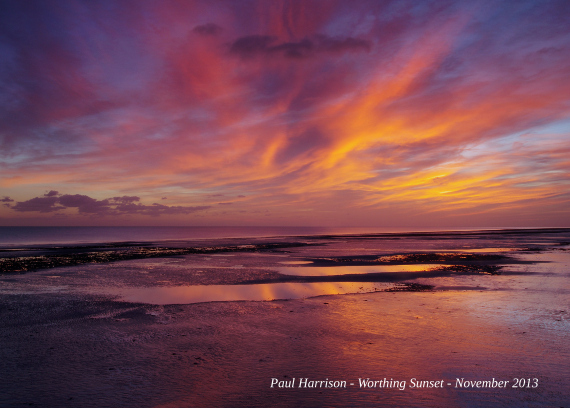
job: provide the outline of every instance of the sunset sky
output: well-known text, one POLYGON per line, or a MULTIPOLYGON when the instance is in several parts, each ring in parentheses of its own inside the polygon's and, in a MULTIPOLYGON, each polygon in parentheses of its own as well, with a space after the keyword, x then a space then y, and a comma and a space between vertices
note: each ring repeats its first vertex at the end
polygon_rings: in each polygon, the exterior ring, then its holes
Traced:
POLYGON ((0 1, 0 225, 271 225, 445 227, 570 226, 570 1, 512 1, 355 1, 206 0, 202 1, 38 1, 0 1))

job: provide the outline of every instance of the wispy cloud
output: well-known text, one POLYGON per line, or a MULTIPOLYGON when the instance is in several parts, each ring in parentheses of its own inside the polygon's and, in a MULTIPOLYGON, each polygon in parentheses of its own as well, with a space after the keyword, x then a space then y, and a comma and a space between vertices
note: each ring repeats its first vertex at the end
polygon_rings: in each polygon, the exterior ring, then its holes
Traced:
POLYGON ((453 219, 476 210, 489 215, 508 207, 540 218, 540 206, 562 208, 569 200, 559 192, 568 190, 570 135, 570 83, 566 80, 570 69, 570 14, 567 1, 532 2, 412 1, 299 2, 277 1, 219 2, 142 2, 134 9, 129 1, 115 5, 111 14, 104 3, 88 4, 69 0, 61 2, 3 2, 0 11, 0 87, 0 186, 6 195, 0 216, 22 216, 26 213, 177 215, 197 214, 208 207, 214 224, 228 221, 216 218, 216 208, 223 208, 230 214, 259 214, 268 209, 292 222, 309 213, 321 223, 337 223, 355 212, 369 219, 381 213, 406 221, 397 208, 409 208, 418 214, 434 214, 434 209, 446 208, 453 219), (219 196, 235 205, 222 206, 219 196), (155 205, 165 197, 170 206, 155 205), (61 194, 57 191, 74 191, 82 194, 61 194))

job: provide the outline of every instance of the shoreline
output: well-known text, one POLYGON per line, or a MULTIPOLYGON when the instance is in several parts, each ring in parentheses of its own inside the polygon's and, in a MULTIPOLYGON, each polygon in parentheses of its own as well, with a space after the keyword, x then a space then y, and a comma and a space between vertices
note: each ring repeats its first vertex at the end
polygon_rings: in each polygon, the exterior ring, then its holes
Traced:
MULTIPOLYGON (((570 233, 570 227, 540 227, 496 228, 434 229, 423 230, 419 229, 404 229, 400 231, 357 232, 311 233, 287 233, 277 230, 319 229, 336 229, 334 227, 118 227, 85 226, 71 227, 28 227, 0 226, 0 229, 13 230, 24 229, 85 230, 84 234, 101 229, 123 230, 137 230, 136 238, 124 239, 86 240, 84 235, 80 241, 76 236, 68 241, 59 241, 63 239, 54 234, 41 238, 42 242, 26 242, 21 236, 11 237, 19 243, 12 241, 0 242, 0 251, 16 249, 16 246, 32 249, 49 249, 55 247, 94 247, 111 245, 126 246, 145 246, 179 242, 194 242, 198 245, 210 241, 260 240, 291 239, 307 239, 380 238, 446 236, 493 235, 508 235, 556 233, 570 233), (140 239, 141 233, 172 229, 192 230, 198 228, 204 235, 179 236, 171 238, 152 237, 140 239), (208 229, 228 229, 236 229, 245 235, 237 235, 233 234, 226 236, 222 234, 207 236, 208 229), (275 230, 265 235, 247 234, 244 230, 257 228, 275 230)), ((379 230, 372 227, 338 227, 337 229, 358 230, 358 229, 379 230)))
MULTIPOLYGON (((130 241, 71 245, 22 245, 18 247, 0 247, 0 273, 20 273, 51 268, 96 263, 103 263, 136 259, 157 258, 194 254, 205 254, 241 252, 257 252, 293 249, 304 246, 320 246, 344 240, 356 241, 363 240, 375 240, 379 241, 415 238, 419 239, 444 237, 451 238, 471 239, 479 237, 487 238, 520 236, 525 237, 548 234, 570 234, 570 228, 547 228, 543 229, 530 229, 482 230, 463 232, 451 231, 396 233, 329 235, 287 236, 244 238, 226 238, 206 239, 199 245, 194 241, 175 240, 176 245, 164 246, 169 241, 141 242, 130 241)), ((433 259, 435 253, 409 252, 391 252, 383 255, 397 257, 405 256, 415 263, 425 263, 429 260, 448 265, 453 264, 461 265, 470 264, 451 254, 446 254, 440 259, 433 259)), ((333 259, 316 259, 312 261, 323 265, 340 262, 355 265, 365 265, 371 262, 370 256, 363 255, 356 259, 337 257, 333 259)), ((497 264, 506 261, 518 263, 507 255, 495 255, 496 259, 491 259, 493 255, 471 254, 467 249, 462 251, 474 260, 493 261, 497 264)), ((515 246, 510 249, 521 251, 541 251, 549 248, 515 246)), ((402 259, 375 263, 384 264, 406 264, 402 259)), ((569 240, 558 240, 558 246, 570 245, 569 240)))
POLYGON ((313 241, 314 245, 199 253, 84 264, 0 275, 0 406, 123 407, 168 408, 192 406, 275 407, 313 406, 322 407, 379 406, 466 407, 563 406, 570 396, 566 372, 570 362, 568 343, 570 324, 568 269, 570 262, 570 233, 489 236, 471 235, 465 239, 434 237, 323 239, 313 241), (208 291, 226 296, 229 289, 248 287, 264 293, 270 285, 316 289, 295 297, 287 291, 283 300, 211 300, 208 291), (537 388, 455 388, 456 378, 471 382, 492 380, 537 379, 537 388), (347 381, 347 388, 270 388, 274 378, 283 381, 302 378, 347 381), (407 381, 406 390, 353 387, 359 379, 407 381), (347 281, 356 281, 353 292, 334 294, 306 295, 347 281), (383 290, 357 293, 366 283, 393 280, 383 290), (410 380, 441 382, 442 387, 410 388, 410 380), (190 288, 202 297, 195 303, 185 289, 190 288), (131 291, 142 301, 124 301, 131 291), (421 270, 424 265, 435 265, 441 269, 421 270), (182 294, 178 303, 173 296, 178 289, 182 294), (165 297, 151 300, 164 291, 165 297))

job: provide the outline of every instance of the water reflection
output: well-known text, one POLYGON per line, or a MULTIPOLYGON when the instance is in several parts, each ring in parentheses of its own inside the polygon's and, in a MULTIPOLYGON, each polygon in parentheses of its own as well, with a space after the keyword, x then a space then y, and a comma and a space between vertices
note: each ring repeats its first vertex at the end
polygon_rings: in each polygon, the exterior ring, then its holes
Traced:
POLYGON ((272 268, 285 275, 306 276, 329 276, 338 275, 359 274, 391 272, 415 272, 426 271, 440 267, 442 265, 432 264, 407 264, 403 265, 377 265, 355 266, 344 266, 316 267, 312 266, 302 267, 288 266, 272 268))
POLYGON ((468 246, 466 246, 461 249, 446 249, 446 252, 465 252, 467 251, 471 253, 496 253, 516 251, 516 248, 495 247, 477 248, 472 248, 468 246))
POLYGON ((331 282, 319 282, 317 283, 282 283, 247 285, 206 285, 166 287, 105 288, 98 290, 119 297, 123 300, 131 302, 166 305, 167 304, 183 304, 222 301, 238 301, 242 300, 257 301, 265 301, 283 299, 294 299, 305 298, 323 295, 331 295, 353 293, 368 293, 386 289, 393 285, 381 283, 343 282, 339 283, 331 282))

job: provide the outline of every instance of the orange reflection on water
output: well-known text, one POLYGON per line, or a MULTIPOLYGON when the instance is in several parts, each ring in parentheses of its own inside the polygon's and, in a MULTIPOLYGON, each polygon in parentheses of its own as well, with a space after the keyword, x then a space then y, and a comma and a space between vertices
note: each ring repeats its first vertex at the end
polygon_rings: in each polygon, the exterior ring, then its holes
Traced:
POLYGON ((338 283, 332 282, 317 282, 313 283, 281 283, 246 285, 206 285, 163 287, 100 288, 97 291, 117 296, 126 301, 139 303, 158 304, 182 304, 223 301, 267 301, 281 299, 295 299, 326 295, 331 295, 353 293, 366 293, 385 289, 390 285, 379 283, 345 282, 338 283))
POLYGON ((356 266, 342 266, 320 267, 308 266, 310 267, 281 267, 273 268, 282 274, 300 276, 330 276, 354 274, 380 273, 405 272, 415 272, 426 271, 442 266, 435 264, 407 264, 405 265, 378 265, 356 266))
MULTIPOLYGON (((358 407, 376 397, 379 406, 418 406, 418 400, 430 402, 424 406, 466 406, 474 391, 455 388, 456 378, 512 380, 513 373, 533 367, 535 375, 539 377, 541 358, 549 359, 544 371, 551 370, 560 378, 560 374, 552 366, 555 356, 541 356, 536 353, 537 342, 541 342, 540 337, 526 337, 516 334, 528 329, 516 326, 503 308, 514 300, 512 294, 472 292, 391 293, 385 292, 367 296, 346 297, 326 306, 326 312, 313 317, 308 324, 303 324, 305 347, 314 353, 311 370, 305 370, 312 376, 341 376, 356 384, 349 389, 351 401, 358 407), (382 386, 371 389, 360 387, 358 379, 368 379, 375 381, 393 380, 406 389, 395 386, 382 386), (443 387, 426 388, 414 386, 412 380, 417 381, 443 381, 443 387), (322 337, 307 334, 309 324, 324 333, 322 337), (493 306, 483 307, 490 302, 493 306)), ((519 396, 510 389, 489 389, 477 389, 477 397, 486 407, 497 398, 504 404, 519 396)))

